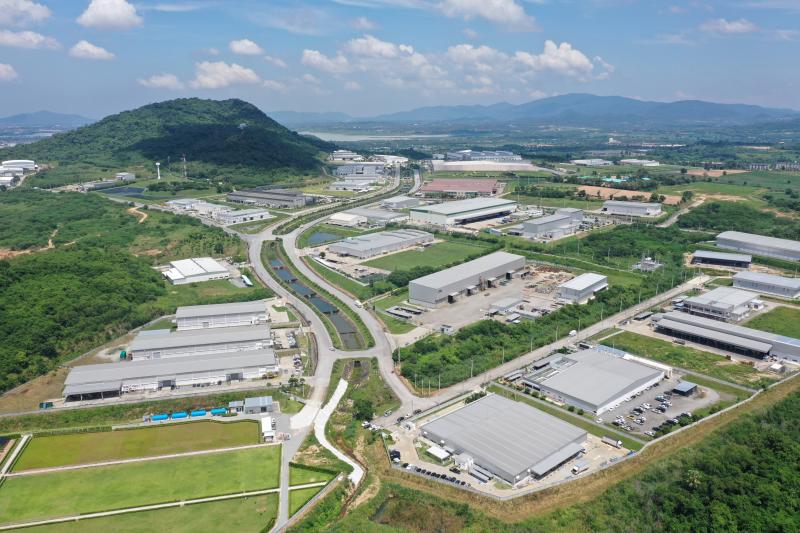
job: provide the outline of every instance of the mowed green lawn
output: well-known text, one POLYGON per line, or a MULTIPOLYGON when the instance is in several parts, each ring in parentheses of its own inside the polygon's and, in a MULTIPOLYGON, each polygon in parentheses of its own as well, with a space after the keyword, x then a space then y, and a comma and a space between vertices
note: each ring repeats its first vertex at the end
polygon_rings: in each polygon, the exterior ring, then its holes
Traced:
POLYGON ((800 309, 784 307, 776 307, 776 308, 755 317, 746 322, 747 327, 800 339, 800 309))
POLYGON ((277 516, 278 502, 278 494, 267 495, 176 507, 118 515, 108 517, 36 527, 25 530, 34 533, 104 533, 110 531, 117 533, 138 533, 144 531, 161 531, 173 533, 192 533, 210 531, 233 531, 245 533, 255 533, 268 529, 277 516))
POLYGON ((49 436, 35 437, 30 441, 14 466, 14 471, 82 464, 133 458, 153 456, 254 444, 259 443, 259 429, 256 421, 226 422, 201 421, 134 429, 92 433, 77 433, 49 436))
POLYGON ((327 472, 322 472, 296 465, 290 465, 290 485, 292 486, 325 481, 328 481, 333 478, 335 474, 327 472))
POLYGON ((237 451, 83 469, 45 474, 7 478, 0 488, 0 524, 11 523, 145 505, 279 487, 281 446, 276 445, 237 451))
POLYGON ((299 510, 315 495, 324 487, 314 487, 312 488, 308 488, 293 490, 289 491, 289 516, 292 516, 299 510))
POLYGON ((754 386, 763 378, 753 367, 729 361, 721 355, 671 343, 660 339, 649 337, 626 331, 600 342, 606 345, 648 358, 720 379, 743 385, 754 386))
POLYGON ((414 249, 381 257, 365 262, 366 265, 390 271, 399 270, 408 270, 417 266, 439 267, 464 260, 468 256, 486 253, 488 250, 480 246, 458 242, 444 241, 432 245, 422 250, 414 249))

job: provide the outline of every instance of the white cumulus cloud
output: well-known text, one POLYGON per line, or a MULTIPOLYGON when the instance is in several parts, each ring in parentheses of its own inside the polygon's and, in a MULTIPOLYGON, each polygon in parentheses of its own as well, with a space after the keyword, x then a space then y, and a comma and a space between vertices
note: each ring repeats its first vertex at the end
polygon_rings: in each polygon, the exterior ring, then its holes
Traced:
POLYGON ((270 90, 278 92, 284 92, 287 90, 287 86, 283 83, 279 81, 270 79, 264 81, 263 84, 264 87, 270 90))
POLYGON ((360 30, 371 30, 376 28, 376 24, 366 17, 360 16, 351 21, 351 27, 360 30))
POLYGON ((179 90, 184 88, 184 84, 178 79, 176 75, 169 73, 163 73, 150 76, 149 78, 137 80, 139 84, 145 87, 159 89, 179 90))
POLYGON ((443 0, 437 7, 447 16, 453 18, 461 18, 468 20, 478 17, 517 30, 531 30, 536 29, 536 23, 534 18, 526 13, 524 7, 515 0, 443 0))
POLYGON ((11 81, 18 78, 18 73, 11 64, 0 63, 0 81, 11 81))
POLYGON ((72 47, 69 52, 69 55, 76 58, 95 60, 110 60, 114 58, 114 54, 101 47, 92 44, 85 40, 81 40, 72 47))
POLYGON ((5 26, 22 26, 43 21, 51 16, 51 11, 47 6, 30 0, 0 0, 0 25, 5 26))
POLYGON ((287 64, 281 59, 280 58, 268 55, 265 55, 263 59, 268 63, 276 67, 283 68, 287 68, 287 64))
POLYGON ((229 64, 222 61, 216 62, 205 61, 196 64, 196 73, 195 78, 190 83, 191 87, 197 89, 214 89, 227 87, 236 84, 252 84, 260 82, 259 76, 252 70, 235 63, 229 64))
POLYGON ((301 62, 305 65, 330 74, 342 74, 350 71, 351 67, 347 58, 341 53, 334 57, 330 57, 317 50, 305 49, 302 54, 301 62))
POLYGON ((744 18, 730 21, 724 18, 709 20, 700 25, 700 29, 705 32, 716 34, 743 34, 755 32, 758 28, 754 23, 744 18))
POLYGON ((137 14, 136 7, 125 0, 91 0, 90 4, 84 12, 78 17, 77 22, 83 26, 104 29, 126 29, 142 25, 142 18, 137 14))
POLYGON ((15 32, 7 30, 0 30, 0 46, 7 46, 19 48, 34 49, 50 49, 55 50, 61 47, 60 43, 54 38, 42 35, 36 32, 28 31, 15 32))
POLYGON ((541 54, 533 54, 523 51, 517 51, 514 56, 517 62, 535 71, 550 71, 560 74, 573 77, 586 77, 591 74, 595 66, 584 53, 572 47, 571 43, 565 42, 558 44, 548 39, 541 54))
POLYGON ((233 40, 229 44, 229 49, 234 53, 242 55, 260 55, 264 54, 264 50, 256 43, 250 39, 233 40))

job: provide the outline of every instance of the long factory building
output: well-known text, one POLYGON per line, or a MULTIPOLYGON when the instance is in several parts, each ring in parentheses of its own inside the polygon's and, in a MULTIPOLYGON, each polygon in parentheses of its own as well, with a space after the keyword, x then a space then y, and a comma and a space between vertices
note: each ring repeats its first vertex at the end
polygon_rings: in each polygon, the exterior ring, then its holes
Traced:
POLYGON ((279 369, 274 351, 270 348, 233 353, 211 353, 191 357, 127 361, 77 366, 72 368, 66 379, 62 395, 66 401, 97 399, 118 396, 126 393, 188 387, 208 386, 266 377, 278 373, 279 369))
POLYGON ((176 312, 176 323, 178 331, 258 325, 268 323, 268 318, 265 300, 256 300, 256 301, 206 305, 186 306, 179 307, 176 312))
POLYGON ((525 267, 525 257, 519 255, 498 251, 465 263, 413 280, 409 284, 409 302, 427 307, 437 307, 444 303, 453 303, 463 294, 470 295, 487 286, 491 286, 499 279, 509 278, 525 267))
POLYGON ((314 201, 314 197, 303 194, 300 190, 286 189, 272 189, 266 186, 230 192, 227 196, 228 201, 233 202, 270 207, 299 208, 314 201))
POLYGON ((470 473, 477 469, 478 475, 489 473, 500 478, 513 486, 523 483, 531 478, 540 479, 581 453, 588 432, 524 403, 511 400, 495 394, 490 394, 422 425, 422 435, 435 444, 454 454, 468 455, 471 461, 470 473))
POLYGON ((716 245, 722 248, 734 250, 741 252, 768 257, 772 257, 794 261, 800 261, 800 242, 792 240, 765 236, 734 231, 725 231, 716 236, 716 245))
POLYGON ((474 198, 416 207, 410 209, 410 221, 439 226, 449 226, 467 224, 473 222, 494 218, 510 214, 516 210, 517 206, 516 201, 499 198, 474 198))
POLYGON ((554 214, 525 221, 522 225, 522 235, 526 238, 556 238, 574 233, 580 226, 583 221, 584 216, 582 210, 575 208, 559 208, 554 214))
POLYGON ((346 238, 329 246, 329 251, 337 254, 365 259, 379 255, 396 251, 411 247, 433 242, 434 236, 430 233, 422 231, 409 229, 401 229, 403 230, 387 231, 346 238))
POLYGON ((692 264, 707 264, 738 268, 749 268, 752 262, 752 256, 748 254, 729 253, 704 250, 698 250, 694 252, 692 259, 692 264))
POLYGON ((662 211, 661 204, 657 203, 649 203, 629 201, 606 200, 603 205, 602 211, 608 214, 615 215, 640 217, 651 216, 656 216, 660 215, 662 211))
POLYGON ((735 288, 753 291, 791 299, 800 298, 800 278, 791 278, 770 274, 746 271, 738 273, 733 276, 733 285, 735 288))
POLYGON ((677 311, 667 313, 654 316, 653 323, 657 331, 676 337, 711 346, 735 353, 760 358, 771 356, 800 362, 800 340, 782 335, 775 334, 721 321, 693 315, 677 311))
POLYGON ((170 262, 169 268, 163 272, 164 277, 174 285, 181 285, 214 280, 227 279, 231 276, 227 268, 212 258, 208 257, 198 257, 200 258, 184 259, 170 262))
POLYGON ((663 379, 672 369, 656 363, 644 364, 642 359, 630 356, 618 350, 600 348, 585 350, 565 355, 557 354, 535 363, 536 370, 522 378, 521 383, 540 392, 553 400, 598 414, 602 414, 622 402, 663 379))
POLYGON ((270 328, 264 324, 256 326, 242 326, 201 330, 167 331, 163 330, 141 331, 134 339, 129 347, 128 354, 132 360, 189 357, 210 353, 219 353, 236 352, 269 348, 272 344, 270 328))
POLYGON ((682 305, 685 312, 692 314, 729 322, 738 322, 749 316, 751 310, 757 306, 758 296, 748 291, 722 286, 701 294, 685 299, 682 305))

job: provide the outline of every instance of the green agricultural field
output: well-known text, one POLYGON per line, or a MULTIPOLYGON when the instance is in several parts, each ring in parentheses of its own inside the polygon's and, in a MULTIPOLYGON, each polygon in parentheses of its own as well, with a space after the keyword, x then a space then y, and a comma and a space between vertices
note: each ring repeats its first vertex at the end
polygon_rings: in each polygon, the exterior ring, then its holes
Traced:
POLYGON ((281 445, 239 451, 91 468, 47 474, 7 478, 0 489, 0 524, 137 506, 279 487, 281 445))
POLYGON ((718 183, 724 183, 768 188, 771 189, 782 190, 788 188, 796 189, 800 188, 800 172, 766 171, 755 171, 751 172, 736 174, 732 174, 718 178, 718 183))
POLYGON ((678 195, 686 191, 691 191, 696 195, 700 194, 713 195, 717 194, 720 195, 741 196, 745 199, 754 195, 759 191, 756 187, 725 183, 721 182, 707 182, 699 181, 690 183, 660 187, 657 191, 660 194, 666 194, 678 195))
POLYGON ((422 250, 414 249, 381 257, 365 262, 366 265, 390 271, 401 270, 409 270, 415 267, 435 267, 459 262, 469 256, 481 253, 482 247, 472 244, 449 241, 444 241, 430 246, 422 250))
POLYGON ((274 293, 268 288, 258 286, 252 287, 237 287, 228 280, 213 280, 205 282, 182 285, 172 285, 165 281, 164 284, 166 292, 153 301, 143 305, 143 307, 154 307, 168 314, 174 313, 176 308, 180 306, 247 301, 272 297, 274 293))
POLYGON ((776 308, 750 319, 746 324, 747 327, 796 338, 800 338, 800 309, 785 307, 776 307, 776 308))
POLYGON ((315 487, 311 488, 307 488, 294 490, 289 491, 289 515, 292 516, 299 510, 315 495, 320 491, 322 487, 315 487))
POLYGON ((690 347, 678 345, 659 339, 649 337, 626 331, 604 340, 602 343, 628 352, 709 376, 739 384, 753 387, 765 382, 775 381, 765 377, 752 367, 732 362, 720 355, 695 349, 690 347))
POLYGON ((253 421, 228 422, 202 421, 142 428, 92 433, 80 433, 35 437, 29 442, 14 466, 14 472, 27 470, 162 455, 245 445, 258 443, 259 431, 257 423, 253 421))
POLYGON ((256 533, 269 529, 277 516, 278 502, 278 494, 269 494, 260 496, 221 501, 126 514, 30 528, 25 530, 34 533, 104 533, 111 531, 118 533, 138 533, 144 531, 167 531, 171 533, 195 533, 201 531, 233 531, 245 533, 256 533))
POLYGON ((300 485, 319 482, 328 481, 334 477, 335 473, 333 472, 322 471, 318 470, 313 467, 304 467, 300 465, 292 464, 290 466, 290 486, 300 485))

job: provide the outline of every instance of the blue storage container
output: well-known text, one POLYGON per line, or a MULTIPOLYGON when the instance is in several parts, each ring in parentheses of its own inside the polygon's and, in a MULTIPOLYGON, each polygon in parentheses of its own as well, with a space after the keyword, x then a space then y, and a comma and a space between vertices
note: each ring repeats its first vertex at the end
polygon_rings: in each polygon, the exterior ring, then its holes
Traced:
POLYGON ((227 409, 223 408, 214 408, 211 410, 211 414, 216 416, 217 415, 223 415, 227 413, 227 409))
POLYGON ((192 417, 201 417, 206 415, 206 411, 204 410, 195 410, 190 413, 191 418, 192 417))
POLYGON ((170 417, 169 416, 168 414, 156 414, 151 417, 151 421, 161 421, 166 420, 170 417))
POLYGON ((176 412, 178 413, 173 413, 171 417, 174 421, 176 419, 181 419, 189 417, 187 416, 189 415, 185 412, 176 412))

